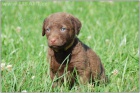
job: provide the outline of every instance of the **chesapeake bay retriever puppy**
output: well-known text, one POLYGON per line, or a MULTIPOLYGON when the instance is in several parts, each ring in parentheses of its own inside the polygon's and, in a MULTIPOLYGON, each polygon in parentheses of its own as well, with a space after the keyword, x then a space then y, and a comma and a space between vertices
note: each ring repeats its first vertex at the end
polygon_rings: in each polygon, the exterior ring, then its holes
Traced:
POLYGON ((54 81, 53 86, 54 87, 59 85, 63 83, 64 81, 64 76, 66 79, 68 81, 71 88, 78 78, 81 84, 85 84, 91 81, 94 82, 96 78, 97 79, 103 81, 105 81, 106 77, 105 76, 105 71, 100 59, 95 52, 91 50, 88 46, 81 42, 77 37, 77 36, 79 33, 82 25, 80 21, 75 17, 70 14, 59 12, 60 13, 55 13, 49 16, 44 20, 43 27, 42 36, 46 35, 48 42, 48 55, 50 62, 50 76, 53 81, 54 81), (53 79, 57 78, 56 79, 56 80, 53 79))

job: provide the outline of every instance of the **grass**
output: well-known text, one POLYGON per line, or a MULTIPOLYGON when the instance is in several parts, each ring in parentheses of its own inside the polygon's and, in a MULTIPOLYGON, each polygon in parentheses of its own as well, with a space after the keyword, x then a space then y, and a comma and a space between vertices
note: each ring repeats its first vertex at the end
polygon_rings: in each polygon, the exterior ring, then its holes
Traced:
MULTIPOLYGON (((82 23, 82 28, 80 33, 78 37, 86 44, 89 46, 99 55, 106 70, 106 74, 109 76, 110 82, 105 86, 101 85, 99 86, 95 86, 93 91, 100 92, 139 92, 139 75, 138 77, 139 69, 139 64, 138 41, 138 23, 139 17, 138 6, 138 2, 76 2, 63 2, 59 1, 39 2, 6 2, 2 1, 1 4, 1 18, 2 22, 1 29, 2 49, 1 56, 1 80, 2 92, 19 92, 23 91, 32 92, 51 92, 51 80, 49 74, 49 65, 46 59, 47 48, 46 37, 42 37, 42 24, 44 19, 50 14, 61 11, 70 13, 80 19, 82 23)), ((71 90, 64 86, 58 87, 53 91, 58 92, 77 92, 77 85, 71 90)), ((90 87, 80 85, 83 92, 90 92, 93 88, 88 88, 90 87)))

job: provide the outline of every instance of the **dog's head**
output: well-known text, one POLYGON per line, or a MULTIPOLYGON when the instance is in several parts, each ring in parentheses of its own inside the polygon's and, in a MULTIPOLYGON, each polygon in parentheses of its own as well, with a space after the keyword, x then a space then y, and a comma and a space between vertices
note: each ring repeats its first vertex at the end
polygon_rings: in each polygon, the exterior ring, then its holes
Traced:
POLYGON ((49 47, 57 51, 58 50, 62 49, 63 50, 67 50, 73 43, 76 36, 77 34, 78 36, 81 26, 81 22, 76 18, 70 14, 64 13, 58 12, 60 13, 55 13, 51 15, 44 20, 42 31, 42 35, 43 37, 46 33, 47 40, 48 38, 48 43, 49 47))

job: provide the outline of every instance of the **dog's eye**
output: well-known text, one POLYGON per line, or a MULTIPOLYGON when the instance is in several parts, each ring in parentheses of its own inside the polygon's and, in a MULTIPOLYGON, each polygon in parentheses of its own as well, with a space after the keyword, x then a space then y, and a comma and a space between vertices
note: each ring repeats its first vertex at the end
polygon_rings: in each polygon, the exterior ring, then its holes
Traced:
POLYGON ((62 27, 61 30, 62 32, 66 31, 66 28, 62 27))
POLYGON ((50 32, 50 28, 47 28, 46 31, 49 32, 50 32))

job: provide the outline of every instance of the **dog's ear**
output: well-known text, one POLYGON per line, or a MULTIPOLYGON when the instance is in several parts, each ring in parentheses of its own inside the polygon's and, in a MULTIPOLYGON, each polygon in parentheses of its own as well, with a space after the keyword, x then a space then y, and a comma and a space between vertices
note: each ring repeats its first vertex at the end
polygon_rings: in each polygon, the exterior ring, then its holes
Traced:
POLYGON ((75 34, 78 35, 82 26, 82 25, 78 18, 72 16, 72 15, 70 16, 73 26, 74 26, 75 34))
POLYGON ((42 30, 42 36, 46 35, 45 34, 45 24, 46 18, 43 23, 42 30))
POLYGON ((45 18, 43 23, 42 30, 42 36, 46 35, 45 34, 45 27, 48 22, 49 22, 49 18, 47 18, 49 17, 45 18))

